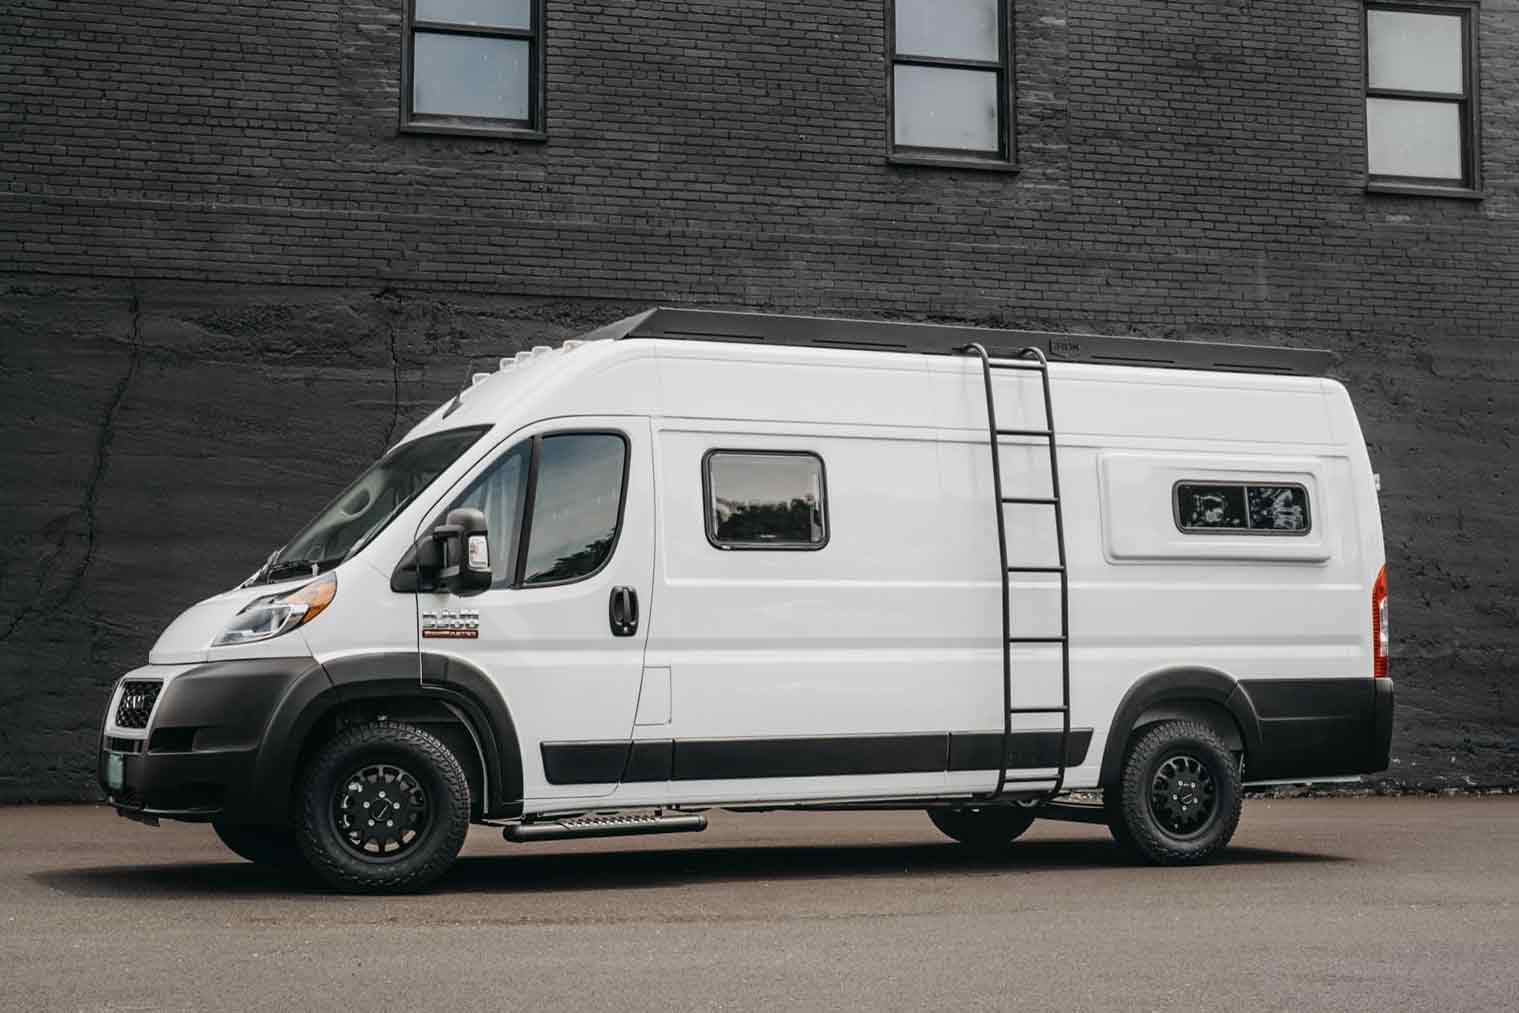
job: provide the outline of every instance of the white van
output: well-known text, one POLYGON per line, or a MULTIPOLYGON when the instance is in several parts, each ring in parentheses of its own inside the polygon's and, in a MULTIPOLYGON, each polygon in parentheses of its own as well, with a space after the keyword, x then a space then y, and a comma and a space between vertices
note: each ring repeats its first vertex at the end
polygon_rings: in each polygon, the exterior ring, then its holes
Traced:
POLYGON ((509 840, 700 830, 708 808, 924 809, 948 836, 975 847, 1005 847, 1038 817, 1107 823, 1120 841, 1153 863, 1201 862, 1232 837, 1246 784, 1342 777, 1385 768, 1392 724, 1384 554, 1374 476, 1352 404, 1320 352, 905 324, 659 309, 503 361, 425 419, 242 585, 186 610, 115 689, 103 728, 99 781, 120 814, 210 822, 237 854, 274 865, 306 864, 338 889, 420 889, 453 862, 471 822, 501 826, 509 840), (1063 798, 1101 790, 1102 805, 1063 798))

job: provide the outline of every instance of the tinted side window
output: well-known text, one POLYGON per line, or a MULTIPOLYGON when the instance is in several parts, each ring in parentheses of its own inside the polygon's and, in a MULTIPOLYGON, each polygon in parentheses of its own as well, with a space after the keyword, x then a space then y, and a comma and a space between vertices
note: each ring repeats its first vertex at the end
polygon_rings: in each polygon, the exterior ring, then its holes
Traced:
POLYGON ((527 488, 527 475, 532 443, 526 442, 513 448, 476 479, 449 509, 468 507, 480 509, 486 516, 494 588, 510 587, 514 579, 520 519, 527 488))
POLYGON ((711 451, 705 459, 706 517, 708 538, 718 548, 821 548, 827 540, 823 461, 811 452, 711 451))
POLYGON ((621 436, 603 433, 548 435, 541 442, 523 581, 525 585, 555 583, 579 579, 599 569, 610 555, 616 539, 621 513, 628 445, 621 436))
POLYGON ((1192 533, 1218 532, 1305 534, 1311 527, 1307 490, 1301 485, 1198 483, 1180 482, 1174 487, 1176 524, 1182 531, 1192 533))

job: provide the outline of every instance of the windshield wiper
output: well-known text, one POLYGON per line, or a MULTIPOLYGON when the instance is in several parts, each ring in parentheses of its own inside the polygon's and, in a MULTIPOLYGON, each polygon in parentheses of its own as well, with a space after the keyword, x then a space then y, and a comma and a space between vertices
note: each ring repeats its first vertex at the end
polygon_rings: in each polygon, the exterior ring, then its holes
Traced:
POLYGON ((320 566, 327 561, 318 559, 304 559, 300 560, 287 560, 271 564, 266 567, 264 574, 264 582, 272 582, 290 577, 307 575, 314 576, 320 572, 320 566))

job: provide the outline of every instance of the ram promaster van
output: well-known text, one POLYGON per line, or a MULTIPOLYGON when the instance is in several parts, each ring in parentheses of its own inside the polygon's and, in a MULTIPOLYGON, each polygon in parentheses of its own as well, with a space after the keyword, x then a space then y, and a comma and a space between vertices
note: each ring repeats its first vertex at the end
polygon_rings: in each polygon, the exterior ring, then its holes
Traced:
POLYGON ((450 866, 472 822, 501 827, 510 841, 702 830, 707 809, 922 809, 948 837, 977 848, 1004 848, 1038 817, 1105 823, 1120 842, 1151 863, 1199 863, 1230 841, 1247 785, 1372 773, 1387 766, 1392 718, 1384 554, 1375 480, 1352 404, 1322 352, 939 326, 659 309, 502 361, 432 413, 241 585, 186 610, 114 690, 104 724, 98 774, 111 805, 129 818, 209 821, 232 851, 260 863, 312 869, 332 887, 363 892, 420 889, 450 866))

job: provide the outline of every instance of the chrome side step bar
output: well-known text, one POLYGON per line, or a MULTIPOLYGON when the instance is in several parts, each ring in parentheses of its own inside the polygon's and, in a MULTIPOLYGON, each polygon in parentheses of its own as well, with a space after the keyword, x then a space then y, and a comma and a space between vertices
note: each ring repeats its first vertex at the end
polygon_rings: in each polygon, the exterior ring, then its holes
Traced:
POLYGON ((594 815, 509 825, 503 829, 503 837, 508 841, 520 843, 571 839, 690 832, 697 832, 707 829, 707 818, 699 814, 655 814, 649 815, 594 815))

